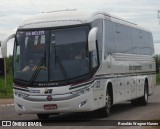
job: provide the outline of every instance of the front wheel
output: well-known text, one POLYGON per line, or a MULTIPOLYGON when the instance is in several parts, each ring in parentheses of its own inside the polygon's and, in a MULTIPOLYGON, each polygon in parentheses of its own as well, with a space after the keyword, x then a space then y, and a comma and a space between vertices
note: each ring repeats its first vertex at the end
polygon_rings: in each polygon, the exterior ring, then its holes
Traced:
POLYGON ((111 109, 111 97, 108 91, 106 91, 106 100, 105 107, 102 108, 98 110, 99 115, 102 117, 106 117, 110 115, 111 109))

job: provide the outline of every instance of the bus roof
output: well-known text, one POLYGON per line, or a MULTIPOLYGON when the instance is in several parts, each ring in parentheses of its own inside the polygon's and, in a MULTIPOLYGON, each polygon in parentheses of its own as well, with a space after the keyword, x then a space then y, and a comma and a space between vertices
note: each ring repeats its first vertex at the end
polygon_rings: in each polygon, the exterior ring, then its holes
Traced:
POLYGON ((56 27, 72 25, 77 25, 82 24, 89 23, 95 20, 96 19, 104 19, 108 20, 122 24, 136 28, 141 30, 148 31, 150 31, 138 26, 137 25, 137 24, 132 23, 120 18, 114 16, 109 14, 109 13, 102 11, 98 11, 74 10, 59 10, 61 11, 56 11, 48 12, 33 16, 29 18, 24 20, 20 25, 18 28, 19 29, 23 29, 40 28, 56 27))

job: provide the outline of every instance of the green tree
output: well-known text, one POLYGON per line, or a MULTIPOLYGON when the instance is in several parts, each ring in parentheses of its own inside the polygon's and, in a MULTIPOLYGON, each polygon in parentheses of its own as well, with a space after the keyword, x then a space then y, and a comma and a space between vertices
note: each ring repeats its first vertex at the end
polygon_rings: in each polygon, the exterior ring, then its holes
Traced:
POLYGON ((13 74, 13 56, 10 56, 6 58, 6 64, 7 74, 13 74))
POLYGON ((8 98, 13 97, 13 72, 12 68, 13 64, 13 56, 10 56, 6 58, 6 64, 7 78, 7 87, 5 87, 5 81, 3 77, 1 78, 0 79, 0 98, 5 98, 10 97, 8 98))

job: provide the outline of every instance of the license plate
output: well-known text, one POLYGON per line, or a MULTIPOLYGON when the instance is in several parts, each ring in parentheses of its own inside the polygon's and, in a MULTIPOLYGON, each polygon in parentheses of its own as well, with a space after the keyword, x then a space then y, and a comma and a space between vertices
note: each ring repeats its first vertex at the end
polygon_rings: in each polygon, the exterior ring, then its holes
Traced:
POLYGON ((57 105, 55 104, 47 104, 49 105, 44 105, 44 109, 47 110, 57 109, 57 105))

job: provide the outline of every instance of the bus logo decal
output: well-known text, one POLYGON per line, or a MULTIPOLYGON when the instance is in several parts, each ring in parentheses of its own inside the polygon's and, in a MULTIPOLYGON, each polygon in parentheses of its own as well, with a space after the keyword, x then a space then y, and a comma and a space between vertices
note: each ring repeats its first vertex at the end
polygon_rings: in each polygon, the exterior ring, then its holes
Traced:
POLYGON ((52 100, 52 96, 48 95, 50 96, 47 96, 47 100, 50 101, 52 100))
POLYGON ((46 87, 44 94, 52 94, 53 89, 47 89, 46 87))

